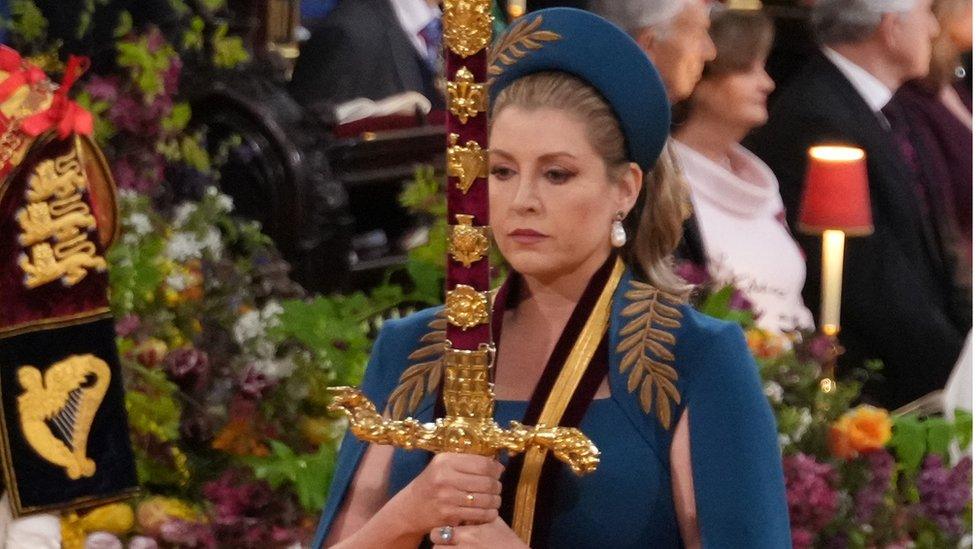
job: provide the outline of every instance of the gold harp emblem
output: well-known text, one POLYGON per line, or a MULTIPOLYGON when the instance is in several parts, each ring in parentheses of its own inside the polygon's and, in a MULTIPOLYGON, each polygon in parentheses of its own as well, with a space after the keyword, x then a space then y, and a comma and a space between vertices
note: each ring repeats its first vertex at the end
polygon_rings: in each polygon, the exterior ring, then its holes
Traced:
POLYGON ((461 284, 448 292, 445 302, 446 315, 449 322, 463 330, 469 329, 488 322, 489 318, 488 300, 486 294, 478 291, 470 286, 461 284))
POLYGON ((454 81, 447 83, 447 87, 451 112, 459 119, 462 124, 466 124, 469 118, 475 117, 478 113, 486 111, 487 99, 487 91, 485 85, 474 82, 474 76, 465 66, 456 72, 454 81))
POLYGON ((69 478, 73 480, 94 475, 96 468, 95 462, 87 456, 87 441, 94 418, 108 389, 111 373, 107 363, 91 354, 71 356, 50 366, 43 374, 37 368, 27 365, 20 367, 17 373, 19 382, 24 391, 18 398, 17 403, 21 427, 26 441, 43 459, 64 469, 69 478))
POLYGON ((443 17, 444 39, 449 48, 456 54, 465 58, 477 53, 488 45, 491 37, 492 24, 491 5, 490 0, 444 0, 443 5, 443 17))
POLYGON ((484 258, 488 254, 489 244, 486 227, 473 227, 474 216, 465 214, 456 214, 457 225, 451 225, 451 238, 449 244, 451 258, 467 267, 484 258))
POLYGON ((465 195, 478 177, 488 177, 488 169, 487 152, 475 140, 468 141, 465 146, 458 145, 459 135, 452 132, 449 136, 449 146, 447 152, 447 168, 449 176, 458 178, 457 187, 465 195))

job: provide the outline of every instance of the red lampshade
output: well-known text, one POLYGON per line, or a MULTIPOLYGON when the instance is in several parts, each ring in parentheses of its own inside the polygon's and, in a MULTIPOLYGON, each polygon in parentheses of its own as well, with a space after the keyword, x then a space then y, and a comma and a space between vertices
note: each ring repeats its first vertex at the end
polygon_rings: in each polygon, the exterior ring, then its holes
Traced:
POLYGON ((805 233, 819 234, 827 230, 840 230, 849 235, 861 236, 873 233, 873 228, 865 154, 861 148, 845 146, 817 146, 809 148, 806 181, 797 227, 805 233))

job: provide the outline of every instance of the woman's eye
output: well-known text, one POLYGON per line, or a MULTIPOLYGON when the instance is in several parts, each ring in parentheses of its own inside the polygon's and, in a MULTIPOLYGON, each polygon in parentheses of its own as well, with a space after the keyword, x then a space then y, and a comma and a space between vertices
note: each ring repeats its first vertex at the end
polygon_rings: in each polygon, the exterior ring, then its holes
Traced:
POLYGON ((545 176, 551 183, 558 184, 566 183, 574 174, 570 171, 559 169, 550 169, 545 172, 545 176))
POLYGON ((510 178, 516 173, 513 169, 503 166, 493 166, 490 170, 490 175, 500 180, 505 180, 510 178))

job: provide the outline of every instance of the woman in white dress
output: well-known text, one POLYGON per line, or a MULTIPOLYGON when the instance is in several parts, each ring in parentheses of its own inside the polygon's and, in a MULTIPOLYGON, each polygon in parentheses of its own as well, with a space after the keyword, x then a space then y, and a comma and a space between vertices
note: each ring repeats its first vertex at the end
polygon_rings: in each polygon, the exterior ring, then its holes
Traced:
POLYGON ((712 17, 711 35, 717 49, 717 57, 706 65, 702 79, 689 99, 675 107, 680 120, 674 132, 676 151, 690 189, 692 202, 709 274, 719 284, 733 284, 745 294, 758 314, 757 325, 776 332, 813 328, 813 318, 800 297, 806 276, 804 258, 788 230, 777 181, 772 171, 757 157, 739 143, 751 130, 764 124, 767 118, 767 98, 775 86, 763 68, 773 39, 773 26, 760 10, 741 11, 717 8, 712 17))

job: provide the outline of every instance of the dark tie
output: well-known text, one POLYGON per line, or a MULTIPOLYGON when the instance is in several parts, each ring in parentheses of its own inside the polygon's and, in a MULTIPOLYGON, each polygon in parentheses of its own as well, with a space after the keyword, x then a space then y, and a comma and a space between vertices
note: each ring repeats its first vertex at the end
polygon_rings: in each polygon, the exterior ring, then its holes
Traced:
POLYGON ((927 218, 930 210, 929 198, 919 160, 918 149, 912 136, 911 127, 903 108, 893 100, 882 109, 882 114, 889 124, 889 133, 897 149, 898 155, 909 169, 909 175, 914 185, 914 190, 919 202, 923 217, 927 218))
POLYGON ((438 74, 442 43, 442 28, 440 18, 434 18, 422 29, 418 33, 425 45, 427 52, 426 61, 433 73, 438 74))

